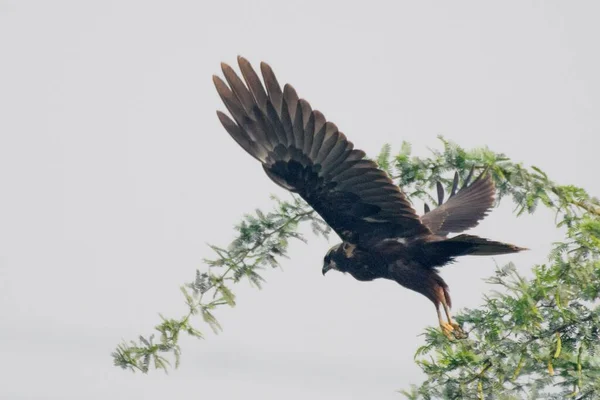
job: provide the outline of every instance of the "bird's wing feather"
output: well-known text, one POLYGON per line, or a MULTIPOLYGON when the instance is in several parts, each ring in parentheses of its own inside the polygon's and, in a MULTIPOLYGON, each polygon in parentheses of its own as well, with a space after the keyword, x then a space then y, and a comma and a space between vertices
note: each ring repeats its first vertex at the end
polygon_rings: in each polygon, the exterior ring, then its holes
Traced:
POLYGON ((264 86, 248 61, 239 56, 238 61, 243 80, 239 78, 230 66, 222 63, 222 70, 227 83, 216 76, 212 77, 217 91, 231 115, 218 112, 218 117, 227 131, 240 146, 261 163, 268 176, 279 185, 298 194, 314 208, 341 238, 349 242, 364 245, 389 237, 408 237, 430 233, 428 228, 421 222, 405 196, 386 174, 372 161, 364 159, 365 152, 353 148, 353 143, 318 111, 312 109, 308 102, 299 98, 292 86, 288 84, 281 88, 271 68, 266 63, 260 63, 264 86))
POLYGON ((469 185, 469 181, 472 173, 467 178, 462 188, 456 194, 455 192, 458 182, 458 175, 455 175, 454 183, 451 195, 446 203, 441 204, 443 201, 444 193, 441 184, 438 184, 438 189, 439 207, 427 212, 429 208, 426 205, 426 212, 421 218, 422 222, 435 234, 441 236, 446 236, 449 232, 459 233, 476 226, 480 220, 484 218, 494 204, 495 188, 492 178, 487 172, 484 172, 469 185))

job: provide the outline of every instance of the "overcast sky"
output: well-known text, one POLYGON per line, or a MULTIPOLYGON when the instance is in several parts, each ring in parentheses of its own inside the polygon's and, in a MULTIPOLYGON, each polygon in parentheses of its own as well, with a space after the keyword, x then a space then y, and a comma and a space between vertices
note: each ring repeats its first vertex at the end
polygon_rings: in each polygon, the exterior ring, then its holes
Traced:
MULTIPOLYGON (((214 110, 223 108, 210 80, 222 60, 233 64, 240 53, 257 66, 261 59, 270 63, 282 83, 289 82, 359 147, 373 157, 384 143, 412 142, 416 154, 427 155, 427 148, 440 146, 435 136, 442 134, 466 147, 488 146, 526 164, 539 166, 560 183, 582 185, 595 195, 600 193, 596 170, 600 127, 599 2, 504 1, 491 7, 491 2, 319 1, 48 1, 0 0, 0 370, 2 399, 154 399, 198 397, 232 399, 399 399, 395 391, 423 379, 412 359, 425 327, 437 325, 434 308, 427 298, 386 281, 362 283, 336 272, 321 276, 322 256, 338 237, 294 244, 282 270, 267 271, 265 290, 257 291, 244 284, 236 288, 238 307, 217 312, 225 331, 217 337, 198 321, 207 340, 182 340, 183 356, 179 371, 136 374, 113 367, 110 353, 121 340, 149 334, 160 321, 158 312, 177 318, 187 310, 178 286, 192 279, 203 258, 212 256, 205 243, 225 245, 233 238, 233 226, 246 212, 271 208, 270 194, 286 196, 220 126, 214 110)), ((530 252, 493 258, 466 258, 442 271, 451 288, 455 308, 476 307, 492 288, 482 281, 494 271, 494 263, 514 261, 522 272, 544 261, 551 242, 560 238, 549 213, 515 219, 511 214, 512 206, 507 203, 471 232, 534 249, 530 252)))

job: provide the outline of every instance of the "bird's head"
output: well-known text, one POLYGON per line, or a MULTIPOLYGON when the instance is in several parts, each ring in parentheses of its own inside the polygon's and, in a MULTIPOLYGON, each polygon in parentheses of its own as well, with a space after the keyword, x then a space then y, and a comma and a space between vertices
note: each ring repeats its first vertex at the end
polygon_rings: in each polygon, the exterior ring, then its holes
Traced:
POLYGON ((323 276, 330 270, 336 270, 342 272, 347 272, 345 267, 347 263, 346 262, 347 259, 352 258, 354 250, 356 246, 352 244, 346 242, 342 242, 332 247, 328 252, 324 258, 324 262, 322 270, 323 276))

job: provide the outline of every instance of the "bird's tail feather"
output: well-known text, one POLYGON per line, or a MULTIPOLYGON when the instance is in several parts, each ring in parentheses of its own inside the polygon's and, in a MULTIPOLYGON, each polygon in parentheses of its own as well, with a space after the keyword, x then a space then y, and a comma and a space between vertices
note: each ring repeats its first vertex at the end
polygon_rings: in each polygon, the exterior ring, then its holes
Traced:
POLYGON ((527 249, 510 244, 494 241, 471 235, 462 234, 452 238, 428 243, 418 249, 419 253, 417 256, 423 266, 436 267, 441 266, 453 261, 456 257, 468 255, 475 255, 484 256, 514 253, 527 249))
POLYGON ((481 256, 496 255, 514 253, 528 249, 509 244, 490 240, 476 236, 462 234, 439 243, 446 243, 449 249, 454 248, 459 254, 455 255, 483 255, 481 256))

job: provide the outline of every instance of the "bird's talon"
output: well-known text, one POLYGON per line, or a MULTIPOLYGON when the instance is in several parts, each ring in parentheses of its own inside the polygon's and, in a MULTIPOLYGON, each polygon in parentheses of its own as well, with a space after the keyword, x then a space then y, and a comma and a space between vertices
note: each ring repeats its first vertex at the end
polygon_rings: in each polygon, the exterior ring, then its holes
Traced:
POLYGON ((453 328, 453 334, 456 339, 464 339, 468 337, 468 335, 462 328, 462 327, 455 322, 451 321, 450 324, 453 328))
POLYGON ((450 324, 445 322, 441 324, 441 329, 443 333, 448 339, 452 340, 454 337, 454 327, 450 324))
POLYGON ((441 324, 442 333, 451 340, 456 339, 464 339, 468 337, 468 334, 455 322, 445 322, 441 324))

